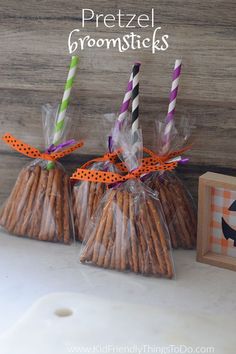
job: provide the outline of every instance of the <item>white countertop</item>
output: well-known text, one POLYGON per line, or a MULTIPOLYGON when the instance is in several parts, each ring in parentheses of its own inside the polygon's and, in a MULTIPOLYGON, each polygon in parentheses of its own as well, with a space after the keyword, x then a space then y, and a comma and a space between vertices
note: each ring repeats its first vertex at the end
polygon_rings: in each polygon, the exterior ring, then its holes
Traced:
MULTIPOLYGON (((10 236, 0 231, 0 277, 1 281, 0 292, 0 333, 12 326, 36 300, 45 295, 57 292, 72 292, 84 295, 94 295, 102 300, 110 299, 128 304, 150 305, 154 308, 175 308, 181 311, 210 315, 214 314, 221 315, 235 316, 236 310, 235 292, 236 288, 236 273, 231 271, 195 262, 195 251, 174 250, 174 258, 176 266, 176 280, 155 279, 129 273, 125 274, 113 271, 105 270, 80 264, 78 259, 80 248, 79 244, 70 246, 41 242, 10 236)), ((235 326, 231 333, 235 337, 235 326)))

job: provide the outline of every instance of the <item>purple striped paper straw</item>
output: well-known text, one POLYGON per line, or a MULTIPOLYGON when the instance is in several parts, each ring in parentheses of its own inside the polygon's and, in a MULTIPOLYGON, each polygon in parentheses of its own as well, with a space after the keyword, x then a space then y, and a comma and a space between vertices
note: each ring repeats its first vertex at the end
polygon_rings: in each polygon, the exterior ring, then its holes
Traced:
POLYGON ((175 64, 172 76, 172 84, 169 98, 169 102, 168 111, 165 122, 164 137, 163 141, 164 139, 163 151, 164 153, 168 151, 170 144, 170 134, 174 121, 174 116, 178 91, 180 75, 181 73, 182 60, 178 58, 175 62, 175 64))
POLYGON ((132 95, 132 133, 134 133, 138 130, 139 126, 139 79, 140 63, 135 63, 133 67, 133 76, 132 95))
POLYGON ((122 126, 122 124, 125 119, 127 115, 130 102, 132 96, 133 78, 133 71, 131 71, 131 73, 126 90, 123 101, 121 105, 119 115, 117 119, 116 120, 113 131, 111 136, 108 137, 108 146, 109 152, 111 152, 113 148, 114 141, 115 141, 118 134, 119 133, 122 126))
POLYGON ((172 120, 175 112, 176 102, 177 95, 178 93, 179 81, 181 72, 182 60, 178 59, 175 62, 175 64, 172 77, 172 85, 170 94, 169 98, 169 102, 167 118, 167 122, 170 120, 172 120))
POLYGON ((132 71, 129 80, 124 97, 122 104, 120 108, 120 113, 117 119, 120 122, 122 122, 125 118, 128 111, 129 106, 132 95, 132 88, 133 74, 132 71))

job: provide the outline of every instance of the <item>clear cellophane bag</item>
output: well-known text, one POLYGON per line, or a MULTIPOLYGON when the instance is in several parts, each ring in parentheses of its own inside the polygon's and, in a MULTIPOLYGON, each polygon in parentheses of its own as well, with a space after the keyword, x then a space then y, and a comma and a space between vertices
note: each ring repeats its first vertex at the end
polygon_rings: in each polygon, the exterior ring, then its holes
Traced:
MULTIPOLYGON (((0 225, 11 234, 23 237, 45 241, 58 242, 66 244, 70 244, 74 239, 74 228, 72 211, 71 192, 70 180, 63 166, 57 161, 51 162, 41 159, 34 159, 21 170, 10 194, 1 209, 0 216, 0 225)), ((58 106, 53 106, 48 104, 42 107, 43 129, 46 149, 52 145, 55 123, 57 118, 58 106)), ((65 128, 61 135, 61 140, 63 141, 67 132, 68 124, 68 120, 66 117, 65 124, 65 128)))
MULTIPOLYGON (((174 268, 169 234, 159 199, 158 194, 149 188, 138 178, 134 178, 108 187, 93 216, 87 226, 80 256, 80 261, 84 263, 91 264, 104 268, 122 271, 129 271, 140 274, 161 277, 173 278, 174 274, 174 268)), ((116 140, 117 150, 121 150, 119 156, 126 166, 129 172, 133 171, 141 165, 143 150, 142 135, 140 130, 137 131, 134 137, 127 123, 122 129, 116 140)))
MULTIPOLYGON (((148 174, 148 176, 144 178, 144 183, 159 194, 159 198, 163 208, 170 234, 172 247, 177 248, 192 249, 196 247, 197 224, 197 219, 195 203, 189 191, 180 179, 175 172, 164 171, 166 172, 155 172, 148 174)), ((190 139, 190 129, 187 119, 181 119, 178 127, 173 123, 172 127, 170 131, 168 148, 166 149, 164 138, 165 123, 158 120, 156 121, 155 152, 160 156, 182 148, 188 144, 190 139)))

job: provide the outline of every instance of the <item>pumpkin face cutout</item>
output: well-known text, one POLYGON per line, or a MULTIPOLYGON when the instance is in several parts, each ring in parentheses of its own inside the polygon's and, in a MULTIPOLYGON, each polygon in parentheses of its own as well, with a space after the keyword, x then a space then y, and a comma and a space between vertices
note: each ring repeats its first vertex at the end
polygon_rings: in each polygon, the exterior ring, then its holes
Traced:
POLYGON ((222 254, 227 256, 236 257, 236 191, 229 190, 222 188, 212 188, 211 193, 211 226, 210 247, 211 251, 218 254, 222 254))
MULTIPOLYGON (((224 236, 226 240, 231 239, 234 241, 234 247, 236 247, 236 229, 232 228, 225 220, 222 216, 222 229, 224 236)), ((227 210, 236 212, 236 199, 229 208, 229 209, 227 210)))

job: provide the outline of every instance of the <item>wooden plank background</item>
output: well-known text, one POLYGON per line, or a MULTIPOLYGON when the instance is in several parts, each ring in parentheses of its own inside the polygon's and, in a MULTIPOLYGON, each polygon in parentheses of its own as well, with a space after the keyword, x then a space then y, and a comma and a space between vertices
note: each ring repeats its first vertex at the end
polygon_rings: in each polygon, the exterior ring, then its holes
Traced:
MULTIPOLYGON (((236 101, 236 44, 236 22, 235 17, 236 5, 235 1, 205 0, 145 0, 115 1, 111 0, 69 1, 53 0, 48 1, 26 0, 0 0, 0 126, 1 134, 8 131, 29 143, 42 148, 44 144, 41 123, 41 106, 49 102, 53 103, 61 100, 69 59, 67 46, 68 34, 75 28, 81 28, 81 8, 90 8, 99 13, 115 13, 119 9, 126 13, 147 13, 155 7, 155 23, 163 27, 163 33, 168 33, 170 47, 167 51, 153 55, 147 50, 119 53, 113 49, 91 49, 81 52, 79 70, 75 82, 68 114, 73 120, 72 137, 85 139, 86 144, 79 154, 63 160, 70 172, 81 162, 93 155, 102 154, 105 150, 105 139, 110 126, 103 118, 105 113, 118 111, 133 61, 138 60, 142 61, 140 89, 141 122, 146 146, 152 148, 155 142, 153 132, 155 118, 163 118, 167 110, 172 68, 175 59, 181 57, 184 61, 177 107, 176 120, 180 121, 183 116, 189 120, 194 140, 194 147, 190 153, 190 164, 180 169, 180 173, 196 198, 198 175, 208 170, 231 174, 236 173, 236 101)), ((21 167, 27 162, 27 158, 19 157, 1 142, 0 147, 0 203, 7 196, 21 167)), ((112 38, 131 31, 116 28, 108 29, 101 25, 96 30, 94 22, 90 22, 82 32, 96 38, 112 38)), ((134 30, 144 36, 152 36, 151 29, 134 30)))

